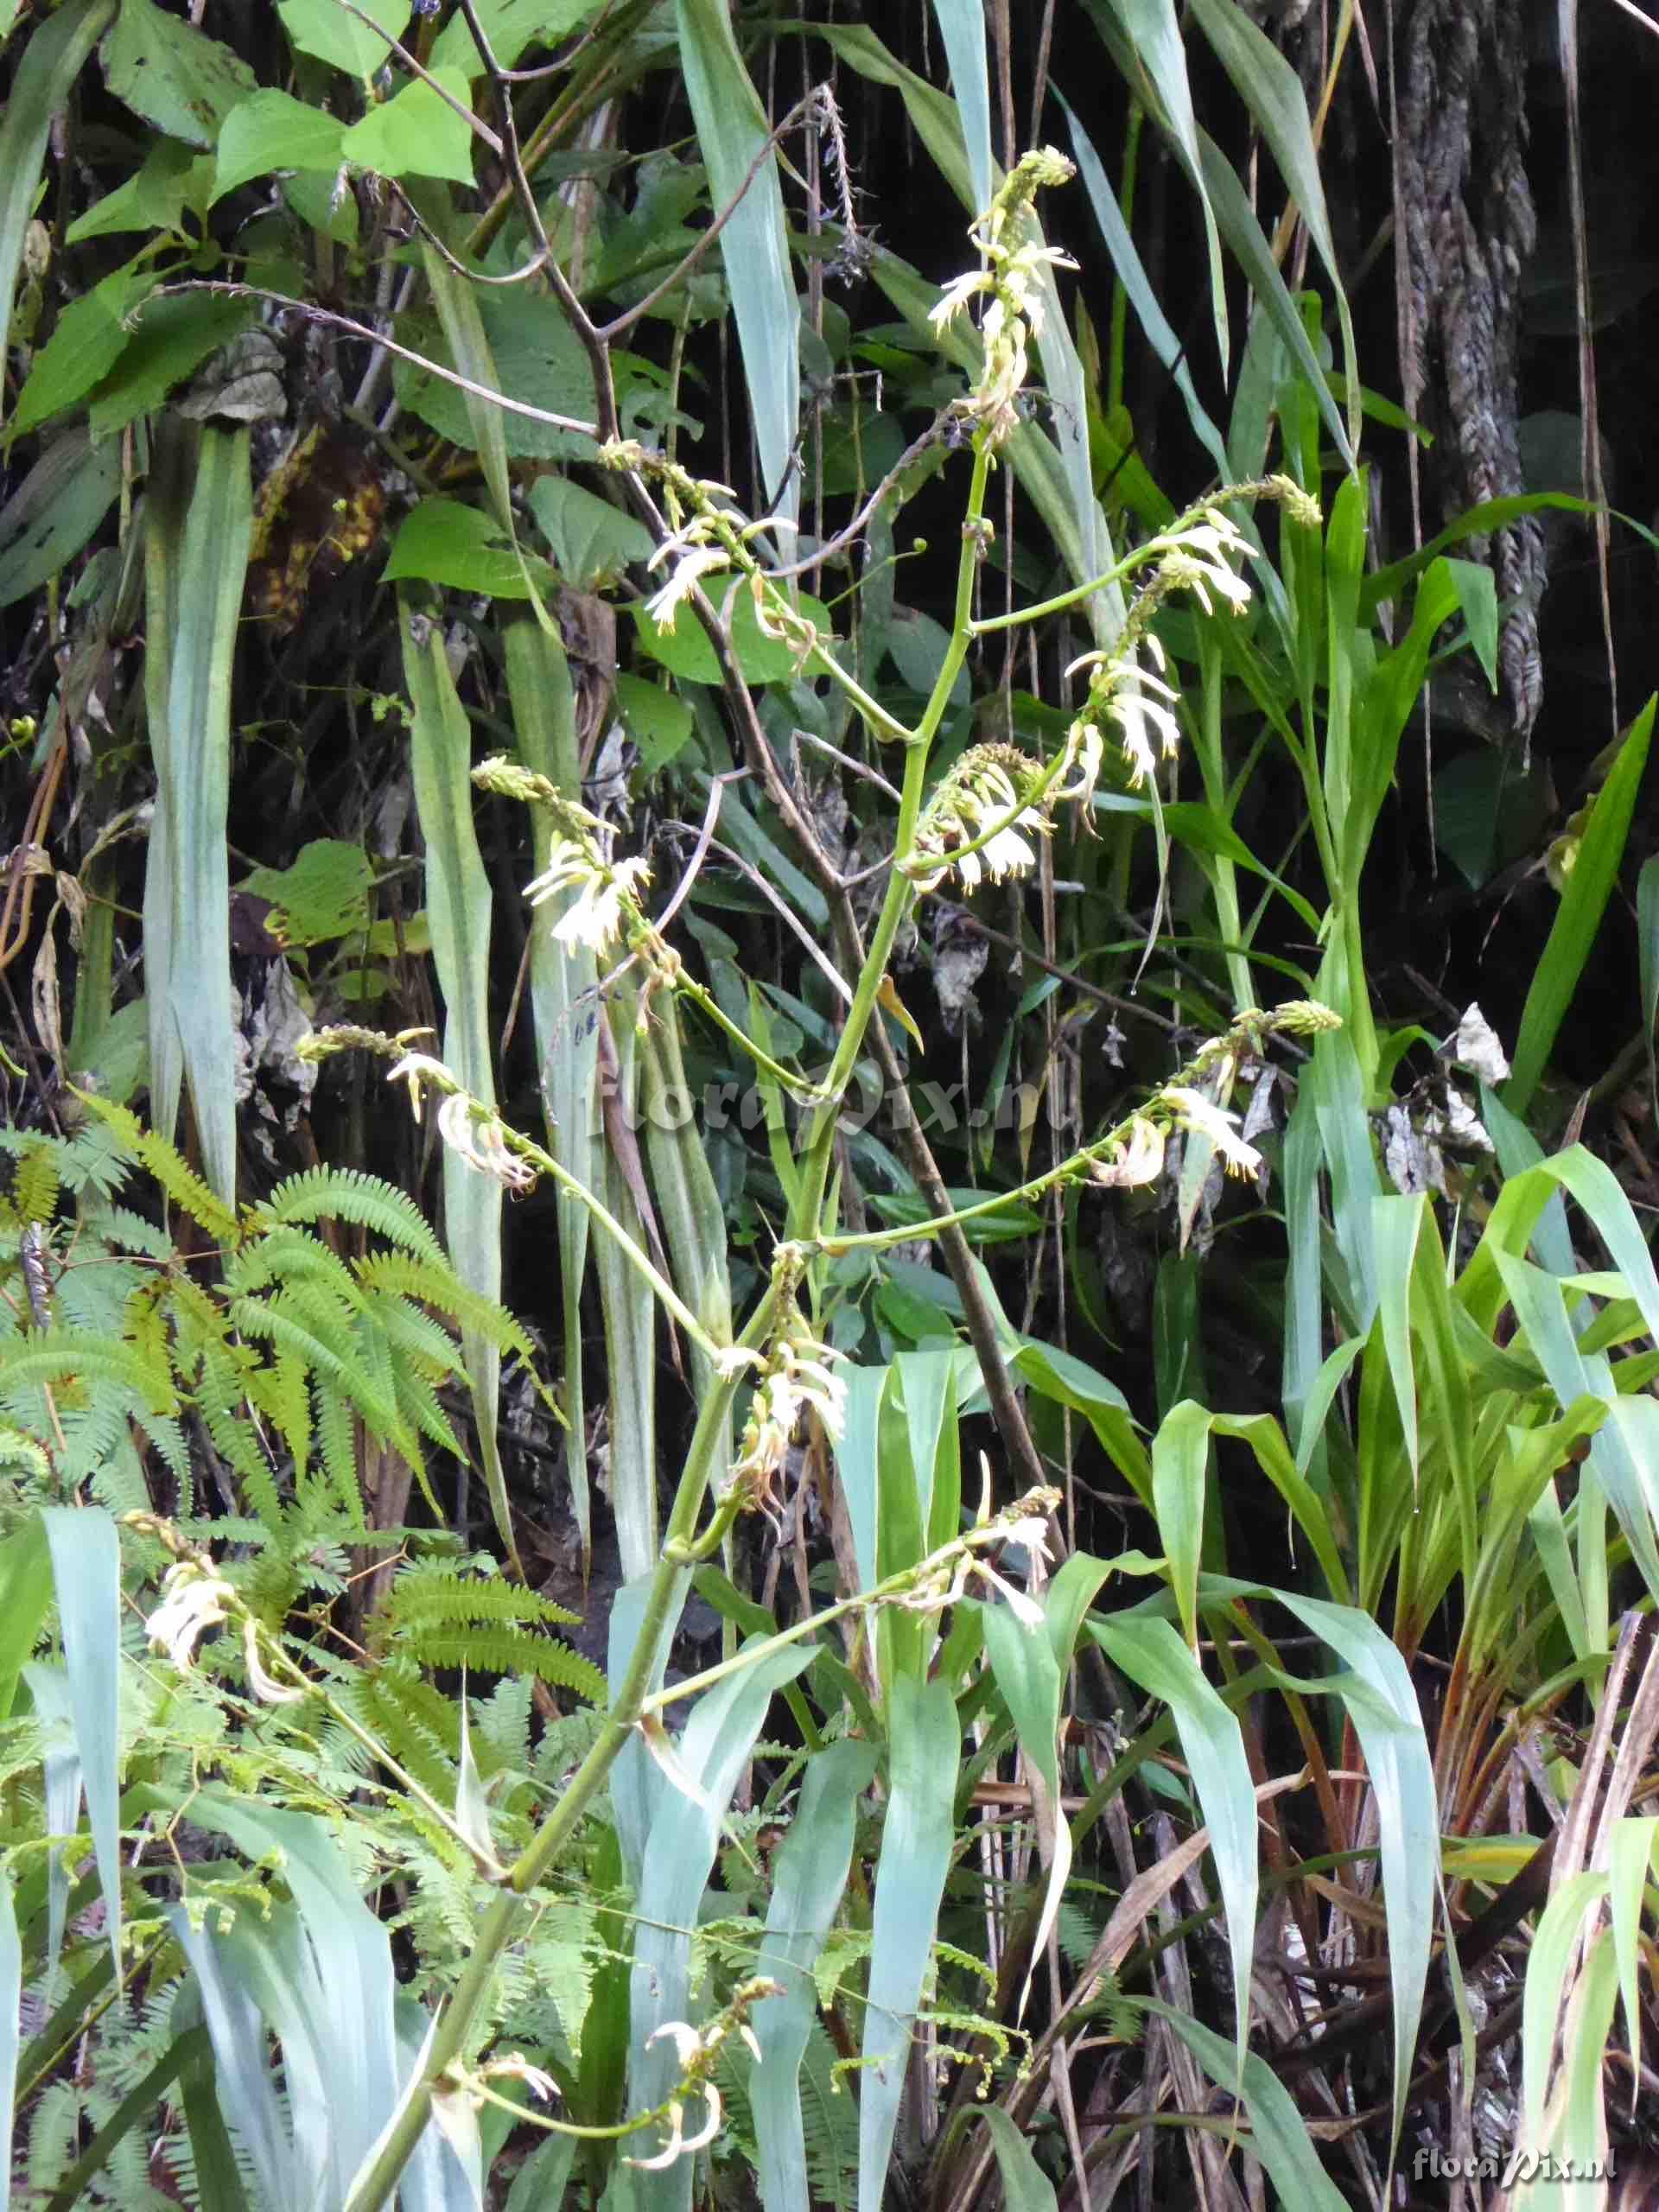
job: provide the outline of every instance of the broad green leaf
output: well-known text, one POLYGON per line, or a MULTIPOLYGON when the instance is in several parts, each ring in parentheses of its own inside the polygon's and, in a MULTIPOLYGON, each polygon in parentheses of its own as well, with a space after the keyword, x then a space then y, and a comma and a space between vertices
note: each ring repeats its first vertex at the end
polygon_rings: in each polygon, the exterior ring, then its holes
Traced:
POLYGON ((1426 1209, 1425 1198, 1388 1194, 1372 1198, 1373 1245, 1376 1258, 1379 1320, 1383 1347, 1398 1412, 1414 1493, 1419 1465, 1416 1378, 1414 1369, 1410 1307, 1418 1237, 1426 1209))
MULTIPOLYGON (((458 274, 429 238, 423 245, 423 263, 448 346, 461 372, 484 392, 502 390, 501 375, 491 347, 487 324, 478 289, 458 274)), ((519 546, 514 514, 504 412, 474 391, 464 395, 472 443, 477 451, 496 521, 512 549, 538 623, 550 632, 553 626, 542 601, 534 575, 519 546)), ((423 219, 435 237, 440 237, 451 219, 450 194, 428 185, 412 196, 412 202, 423 197, 423 219)), ((524 302, 516 302, 521 317, 524 302)))
MULTIPOLYGON (((229 112, 219 135, 213 197, 216 200, 247 181, 276 170, 309 169, 333 172, 341 164, 344 127, 338 118, 280 90, 269 87, 257 92, 229 112)), ((354 19, 336 10, 344 23, 353 26, 354 19)))
POLYGON ((781 1983, 783 1994, 762 2001, 751 2018, 762 2056, 750 2079, 750 2099, 755 2123, 759 2183, 766 2212, 808 2212, 810 2193, 798 2076, 817 2004, 812 1971, 838 1909, 849 1870, 858 1797, 874 1778, 874 1747, 851 1740, 831 1744, 809 1759, 794 1819, 775 1860, 766 1930, 755 1960, 755 1971, 781 1983))
POLYGON ((1119 1389, 1079 1358, 1052 1345, 1025 1340, 1014 1351, 1008 1364, 1039 1396, 1081 1414, 1090 1424, 1103 1449, 1148 1510, 1152 1502, 1151 1460, 1138 1433, 1136 1423, 1119 1389))
POLYGON ((269 934, 286 946, 300 949, 365 931, 370 925, 370 899, 375 880, 373 866, 360 843, 326 838, 308 842, 288 868, 255 868, 237 887, 271 903, 264 924, 269 934))
POLYGON ((1572 2175, 1560 2188, 1560 2212, 1603 2212, 1611 2194, 1605 2175, 1610 2164, 1604 2113, 1603 2075, 1618 1989, 1616 1955, 1610 1937, 1604 1931, 1593 1940, 1569 2004, 1563 2035, 1564 2104, 1553 2149, 1557 2171, 1572 2175))
POLYGON ((153 142, 139 169, 77 218, 65 232, 65 244, 75 245, 90 238, 127 232, 181 229, 181 218, 187 208, 198 216, 205 214, 210 199, 214 166, 213 158, 177 140, 161 138, 153 142))
POLYGON ((0 512, 0 608, 35 592, 79 554, 102 523, 120 489, 122 472, 118 444, 92 445, 84 427, 65 429, 46 449, 0 512))
POLYGON ((766 159, 752 184, 748 176, 768 137, 768 122, 740 54, 730 21, 730 0, 675 0, 677 56, 717 212, 736 204, 721 239, 721 256, 738 330, 758 450, 763 496, 756 512, 774 511, 792 518, 798 509, 799 479, 792 459, 799 415, 799 310, 788 249, 788 234, 775 153, 766 159))
MULTIPOLYGON (((295 1904, 267 1923, 257 1910, 244 1910, 220 1950, 240 1989, 249 1991, 283 2046, 286 2098, 299 2161, 326 2181, 322 2202, 344 2202, 348 2182, 397 2101, 400 2079, 392 2016, 396 1985, 388 1931, 363 1901, 334 1837, 321 1821, 212 1785, 193 1796, 188 1817, 199 1827, 224 1834, 251 1862, 275 1856, 295 1904)), ((227 2056, 209 2008, 216 2056, 223 2075, 227 2056)), ((256 2033, 253 2050, 263 2069, 264 2037, 256 2033)))
POLYGON ((1248 2041, 1250 1977, 1259 1884, 1256 1799, 1238 1719, 1206 1679, 1197 1658, 1168 1622, 1136 1614, 1090 1621, 1090 1631, 1116 1665, 1171 1709, 1210 1837, 1224 1910, 1234 1980, 1236 2064, 1244 2063, 1248 2041))
POLYGON ((1594 803, 1547 944, 1536 966, 1528 995, 1503 1098, 1512 1113, 1523 1116, 1546 1067, 1561 1023, 1579 991, 1624 852, 1652 734, 1656 702, 1650 698, 1625 737, 1614 766, 1594 803))
MULTIPOLYGON (((294 48, 360 78, 370 78, 386 63, 390 50, 385 40, 332 0, 279 0, 278 13, 294 48)), ((409 22, 413 0, 362 0, 362 10, 393 37, 400 37, 409 22)))
MULTIPOLYGON (((446 1009, 442 1057, 459 1082, 483 1106, 493 1109, 496 1097, 489 1015, 489 946, 493 900, 474 822, 470 728, 448 664, 442 626, 400 591, 397 596, 405 680, 411 697, 410 759, 416 810, 426 849, 426 899, 437 981, 446 1009)), ((493 1300, 501 1291, 501 1185, 443 1147, 444 1230, 452 1262, 467 1287, 493 1300)), ((517 1549, 499 1443, 500 1356, 499 1347, 475 1331, 465 1330, 463 1345, 488 1494, 499 1535, 516 1563, 517 1549)))
POLYGON ((47 1508, 42 1513, 51 1558, 63 1645, 67 1690, 113 1961, 119 1971, 121 1930, 119 1814, 120 1554, 117 1526, 102 1507, 47 1508))
POLYGON ((143 257, 109 276, 83 296, 68 302, 49 340, 33 355, 29 371, 9 424, 10 435, 18 437, 81 398, 105 376, 130 341, 125 318, 156 281, 143 257))
MULTIPOLYGON (((197 2184, 203 2202, 226 2212, 247 2212, 247 2200, 234 2150, 218 2099, 216 2073, 209 2037, 205 2037, 180 2071, 180 2088, 197 2184)), ((190 1978, 181 1984, 169 2022, 175 2037, 181 2038, 207 2025, 199 1986, 190 1978)))
MULTIPOLYGON (((798 655, 787 639, 768 636, 761 630, 752 594, 739 581, 715 575, 704 586, 716 610, 728 616, 734 652, 745 681, 755 685, 788 682, 796 673, 798 655)), ((632 609, 638 641, 645 652, 681 680, 717 685, 721 678, 714 648, 694 615, 682 607, 671 630, 661 628, 643 604, 632 609)), ((796 602, 802 616, 816 624, 826 642, 833 639, 834 620, 823 603, 803 593, 796 602)))
POLYGON ((1603 1355, 1581 1353, 1568 1321, 1560 1280, 1500 1250, 1496 1262, 1520 1328, 1564 1409, 1587 1395, 1599 1398, 1612 1409, 1612 1416, 1591 1440, 1589 1463, 1630 1545, 1632 1557, 1651 1591, 1659 1592, 1659 1465, 1653 1455, 1653 1424, 1640 1409, 1644 1407, 1659 1417, 1659 1408, 1651 1398, 1626 1399, 1618 1393, 1610 1365, 1603 1355))
MULTIPOLYGON (((597 10, 600 0, 479 0, 475 12, 498 65, 512 69, 530 45, 547 46, 563 40, 583 25, 597 10)), ((483 73, 475 42, 462 11, 457 6, 438 36, 428 63, 434 70, 455 69, 472 78, 483 73)))
POLYGON ((1399 1651, 1374 1620, 1358 1610, 1282 1592, 1280 1599, 1342 1659, 1356 1680, 1332 1684, 1347 1706, 1371 1777, 1379 1823, 1381 1867, 1394 2000, 1393 2089, 1393 2142, 1397 2145, 1409 2092, 1411 2060, 1416 2044, 1432 1942, 1435 1888, 1440 1866, 1440 1824, 1434 1778, 1412 1681, 1399 1651))
POLYGON ((138 416, 161 405, 169 392, 253 322, 257 310, 253 302, 199 295, 148 301, 138 309, 130 340, 113 368, 92 394, 88 422, 95 439, 109 439, 138 416))
MULTIPOLYGON (((579 420, 592 419, 593 390, 588 360, 556 302, 518 288, 508 296, 487 290, 472 295, 494 376, 479 379, 467 360, 458 358, 444 333, 428 317, 399 321, 399 342, 518 401, 579 420)), ((394 386, 400 402, 446 438, 469 451, 480 451, 482 429, 467 392, 404 361, 393 366, 394 386)), ((507 454, 517 459, 592 461, 594 439, 497 409, 491 410, 507 454)))
MULTIPOLYGON (((472 188, 474 134, 466 119, 429 82, 419 80, 409 85, 345 131, 340 142, 344 160, 392 179, 410 175, 445 179, 472 188)), ((459 70, 434 70, 430 75, 466 109, 470 88, 459 70)))
POLYGON ((1325 2172, 1306 2126, 1290 2094, 1262 2056, 1246 2052, 1241 2070, 1235 2049, 1194 2018, 1156 2000, 1138 2000, 1177 2031, 1223 2091, 1240 2094, 1250 2120, 1249 2147, 1272 2180, 1279 2202, 1300 2212, 1343 2212, 1346 2202, 1325 2172))
POLYGON ((877 1871, 860 2099, 859 2212, 882 2212, 899 2107, 909 2068, 914 2023, 930 1957, 954 1839, 954 1800, 962 1738, 950 1686, 940 1678, 921 1682, 904 1673, 889 1687, 890 1789, 877 1871))
POLYGON ((156 433, 146 512, 147 648, 144 680, 158 798, 146 860, 144 951, 150 1027, 151 1114, 158 1132, 170 1139, 176 1123, 181 1084, 188 1084, 208 1181, 221 1198, 234 1203, 236 1169, 234 1042, 230 966, 228 853, 226 841, 229 793, 231 681, 251 535, 249 433, 213 423, 196 430, 170 420, 156 433))
POLYGON ((565 475, 540 476, 531 488, 528 502, 564 581, 578 589, 591 591, 615 585, 627 567, 648 561, 654 548, 651 534, 638 518, 565 475))
POLYGON ((696 721, 690 707, 672 690, 635 675, 622 673, 616 677, 616 703, 630 734, 640 751, 642 770, 649 776, 677 758, 692 736, 696 721))
POLYGON ((996 2104, 984 2106, 982 2115, 991 2133, 1007 2212, 1056 2212, 1057 2200, 1053 2186, 1039 2167, 1027 2141, 1010 2115, 996 2104))
MULTIPOLYGON (((458 590, 512 601, 529 600, 531 590, 518 555, 505 539, 493 518, 476 506, 443 496, 418 501, 399 525, 383 575, 383 582, 423 580, 458 590)), ((530 563, 541 587, 550 589, 556 579, 544 562, 530 563)))
POLYGON ((7 359, 11 313, 26 232, 33 214, 49 130, 92 48, 113 18, 116 0, 66 0, 66 3, 38 22, 18 62, 0 120, 0 362, 7 359))
POLYGON ((257 88, 253 70, 233 49, 148 0, 121 0, 117 21, 103 43, 102 61, 110 92, 136 113, 168 135, 205 150, 213 149, 226 115, 257 88))
POLYGON ((1472 646, 1494 694, 1498 689, 1497 665, 1499 618, 1494 573, 1485 563, 1449 558, 1446 565, 1453 582, 1472 646))

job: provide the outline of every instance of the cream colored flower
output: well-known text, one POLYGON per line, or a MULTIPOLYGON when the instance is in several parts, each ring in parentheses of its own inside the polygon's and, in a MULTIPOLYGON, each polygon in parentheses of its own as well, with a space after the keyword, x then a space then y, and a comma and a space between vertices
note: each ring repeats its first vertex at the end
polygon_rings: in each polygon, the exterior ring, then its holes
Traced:
MULTIPOLYGON (((712 2142, 721 2125, 721 2106, 719 2092, 709 2082, 698 2079, 694 2086, 705 2102, 705 2120, 696 2133, 687 2136, 683 2130, 684 2105, 681 2098, 670 2099, 667 2107, 668 2140, 658 2152, 647 2158, 626 2158, 626 2163, 641 2171, 664 2171, 683 2156, 693 2155, 712 2142)), ((664 2022, 646 2038, 647 2048, 665 2036, 673 2039, 683 2078, 690 2076, 698 2067, 711 2062, 716 2039, 709 2041, 687 2022, 664 2022)))
POLYGON ((1171 1085, 1160 1093, 1160 1101, 1170 1108, 1185 1128, 1208 1139, 1222 1159, 1227 1173, 1242 1177, 1257 1175, 1263 1166, 1261 1154, 1237 1134, 1238 1116, 1223 1109, 1202 1093, 1185 1086, 1171 1085))
POLYGON ((265 1669, 259 1648, 257 1624, 251 1616, 245 1617, 243 1626, 244 1655, 251 1687, 261 1702, 274 1705, 290 1705, 302 1702, 307 1694, 302 1688, 277 1682, 265 1669))
POLYGON ((1131 1119, 1126 1138, 1114 1147, 1109 1156, 1095 1161, 1090 1172, 1092 1179, 1106 1188, 1132 1188, 1155 1182, 1163 1169, 1165 1141, 1162 1131, 1147 1117, 1138 1115, 1131 1119))
POLYGON ((511 2053, 492 2059, 480 2071, 485 2080, 501 2078, 520 2081, 537 2097, 547 2102, 554 2101, 560 2094, 556 2082, 546 2070, 531 2063, 519 2053, 511 2053))
POLYGON ((474 1100, 461 1091, 447 1097, 438 1114, 438 1131, 445 1144, 476 1172, 482 1173, 510 1191, 523 1192, 532 1187, 537 1179, 534 1168, 508 1148, 499 1118, 475 1107, 474 1100))
POLYGON ((209 1629, 224 1623, 235 1599, 234 1588, 206 1562, 194 1558, 184 1558, 168 1569, 162 1581, 163 1600, 146 1619, 146 1634, 151 1644, 166 1654, 181 1672, 190 1672, 200 1640, 209 1629))
POLYGON ((538 906, 563 893, 574 893, 552 929, 552 936, 570 952, 581 946, 598 953, 605 950, 618 935, 623 924, 625 902, 630 912, 637 911, 639 896, 651 879, 648 863, 638 857, 607 865, 588 849, 571 839, 556 838, 548 868, 526 887, 525 897, 531 905, 538 906))
POLYGON ((418 1121, 423 1103, 423 1086, 429 1084, 447 1095, 456 1090, 455 1079, 447 1067, 433 1056, 419 1052, 406 1052, 388 1071, 387 1082, 408 1084, 411 1113, 418 1121))
MULTIPOLYGON (((689 599, 692 590, 704 575, 727 569, 730 564, 728 551, 718 544, 693 545, 678 556, 666 581, 646 602, 645 613, 661 632, 674 632, 679 609, 689 599)), ((653 559, 652 566, 668 549, 664 546, 653 559)))

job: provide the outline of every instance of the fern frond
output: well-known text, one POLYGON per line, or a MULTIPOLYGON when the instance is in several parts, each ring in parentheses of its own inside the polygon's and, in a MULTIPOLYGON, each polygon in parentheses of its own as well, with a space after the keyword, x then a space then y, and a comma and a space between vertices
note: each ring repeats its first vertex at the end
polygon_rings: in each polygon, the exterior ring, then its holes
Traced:
POLYGON ((226 1294, 235 1296, 255 1294, 276 1282, 287 1286, 303 1281, 315 1282, 348 1311, 360 1307, 363 1295, 351 1270, 318 1238, 304 1230, 278 1225, 269 1233, 248 1240, 226 1266, 224 1280, 226 1294))
POLYGON ((248 1334, 270 1342, 278 1354, 289 1356, 330 1379, 357 1408, 376 1435, 394 1442, 413 1457, 413 1442, 396 1407, 374 1394, 358 1363, 344 1358, 305 1321, 296 1315, 285 1293, 275 1300, 239 1299, 232 1303, 231 1313, 236 1325, 248 1334))
POLYGON ((379 1179, 357 1171, 317 1167, 285 1179, 247 1217, 246 1234, 258 1234, 271 1224, 301 1224, 328 1217, 367 1228, 429 1264, 443 1269, 446 1264, 441 1244, 420 1210, 407 1195, 379 1179))
POLYGON ((174 1259, 175 1249, 172 1239, 160 1228, 129 1208, 100 1202, 96 1208, 88 1208, 83 1217, 86 1229, 112 1248, 164 1262, 174 1259))
POLYGON ((19 1224, 48 1224, 55 1215, 60 1189, 60 1165, 54 1142, 37 1138, 22 1156, 11 1185, 10 1201, 19 1224))
MULTIPOLYGON (((346 1513, 355 1534, 365 1530, 366 1520, 360 1485, 352 1411, 342 1395, 318 1377, 315 1385, 316 1418, 315 1433, 321 1466, 327 1478, 328 1494, 346 1513)), ((303 1479, 303 1470, 296 1468, 296 1480, 303 1479)))
POLYGON ((595 1707, 606 1704, 609 1694, 604 1676, 590 1662, 552 1637, 515 1627, 475 1626, 450 1629, 421 1625, 404 1631, 406 1655, 436 1670, 460 1669, 506 1675, 530 1673, 546 1682, 567 1689, 595 1707))
POLYGON ((168 1198, 188 1214, 217 1243, 229 1247, 237 1242, 238 1226, 234 1213, 214 1194, 171 1144, 145 1126, 127 1109, 90 1092, 76 1094, 110 1128, 123 1150, 147 1170, 168 1198))
POLYGON ((533 1375, 537 1351, 526 1332, 502 1306, 462 1284, 445 1262, 435 1268, 410 1260, 400 1254, 380 1254, 357 1262, 355 1272, 364 1286, 395 1292, 440 1312, 503 1351, 516 1353, 533 1375))
POLYGON ((470 1574, 447 1563, 435 1566, 422 1563, 407 1568, 393 1584, 389 1605, 390 1618, 395 1629, 424 1625, 459 1625, 464 1623, 579 1625, 581 1618, 538 1592, 500 1578, 470 1574))

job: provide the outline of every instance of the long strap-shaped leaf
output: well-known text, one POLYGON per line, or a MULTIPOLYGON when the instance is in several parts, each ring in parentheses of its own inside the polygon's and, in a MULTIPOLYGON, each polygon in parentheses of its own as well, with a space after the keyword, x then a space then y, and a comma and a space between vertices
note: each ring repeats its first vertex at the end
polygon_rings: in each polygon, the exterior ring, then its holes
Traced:
MULTIPOLYGON (((791 466, 799 413, 798 305, 791 268, 782 196, 774 156, 764 166, 728 223, 721 245, 747 373, 764 488, 778 511, 793 519, 798 509, 798 482, 791 466)), ((717 209, 735 200, 767 136, 766 119, 738 50, 731 27, 728 0, 676 0, 678 51, 696 131, 717 209)))
POLYGON ((962 1740, 954 1698, 943 1678, 922 1683, 906 1673, 892 1684, 889 1705, 891 1792, 879 1859, 861 2088, 858 2212, 880 2212, 915 2019, 929 1961, 954 1837, 954 1802, 962 1740))
POLYGON ((30 39, 9 93, 0 126, 0 362, 6 358, 10 313, 27 227, 31 218, 49 128, 93 46, 116 15, 115 0, 72 0, 40 22, 30 39))
MULTIPOLYGON (((597 1050, 596 958, 586 947, 563 948, 552 937, 560 908, 552 901, 533 911, 531 918, 530 992, 548 1147, 561 1166, 599 1196, 602 1173, 596 1091, 597 1050)), ((574 801, 581 798, 581 773, 573 694, 565 653, 558 636, 527 616, 512 619, 504 630, 506 679, 519 755, 526 768, 545 778, 574 801)), ((586 1454, 581 1296, 588 1247, 589 1216, 580 1202, 562 1190, 556 1200, 563 1319, 567 1456, 572 1504, 586 1557, 591 1551, 591 1511, 586 1454)), ((531 809, 532 865, 537 876, 549 866, 553 830, 545 809, 531 809)))
MULTIPOLYGON (((411 762, 416 810, 426 849, 426 897, 434 963, 446 1010, 442 1057, 454 1076, 480 1103, 493 1107, 496 1096, 487 1014, 491 891, 478 844, 472 809, 471 731, 448 666, 441 624, 417 612, 410 596, 398 593, 405 677, 412 702, 411 762)), ((442 1168, 445 1227, 452 1262, 468 1287, 497 1300, 501 1287, 501 1186, 445 1147, 442 1168)), ((494 1519, 511 1557, 518 1563, 499 1442, 499 1350, 475 1331, 462 1330, 463 1355, 473 1392, 480 1453, 494 1519)))
MULTIPOLYGON (((644 1855, 631 1985, 630 2107, 650 2110, 671 2094, 680 2075, 681 2063, 676 2040, 660 2033, 667 2023, 687 2020, 692 1930, 713 1864, 725 1812, 776 1691, 795 1678, 815 1655, 804 1646, 774 1651, 726 1678, 699 1700, 677 1747, 677 1763, 697 1797, 672 1784, 659 1790, 644 1855)), ((639 2172, 633 2196, 644 2212, 688 2212, 694 2162, 682 2157, 665 2171, 639 2172)))
POLYGON ((10 2212, 12 2126, 19 2044, 19 2024, 22 1993, 22 1950, 10 1879, 0 1869, 0 2212, 10 2212))
POLYGON ((48 1508, 42 1512, 50 1552, 62 1636, 68 1695, 113 1961, 118 1971, 121 1942, 118 1759, 119 1756, 120 1583, 119 1543, 115 1524, 104 1508, 48 1508))
POLYGON ((812 1972, 840 1904, 849 1871, 858 1796, 872 1780, 876 1759, 873 1746, 849 1739, 829 1745, 809 1763, 795 1819, 776 1862, 772 1893, 756 1970, 779 1981, 783 1993, 758 2006, 752 2021, 762 2055, 751 2079, 750 2097, 755 2127, 760 2181, 765 2212, 806 2212, 810 2199, 798 2075, 817 2005, 812 1972))
POLYGON ((227 824, 232 674, 252 529, 248 430, 211 423, 200 429, 168 420, 157 428, 146 514, 146 696, 158 798, 148 853, 144 907, 146 980, 150 1039, 152 1118, 162 1136, 174 1135, 181 1083, 188 1086, 207 1181, 228 1204, 235 1198, 234 1030, 230 963, 227 824))

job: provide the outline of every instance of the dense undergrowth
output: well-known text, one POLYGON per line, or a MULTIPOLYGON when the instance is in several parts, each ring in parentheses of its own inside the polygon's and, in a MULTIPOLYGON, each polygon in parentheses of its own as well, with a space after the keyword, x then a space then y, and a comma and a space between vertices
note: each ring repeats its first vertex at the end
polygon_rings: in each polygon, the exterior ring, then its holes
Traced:
POLYGON ((0 2206, 690 2208, 1427 2204, 1636 2200, 1652 2123, 1659 1707, 1659 1284, 1647 1246, 1659 889, 1641 807, 1655 707, 1610 725, 1553 795, 1537 726, 1545 520, 1598 561, 1617 661, 1611 552, 1651 537, 1516 461, 1514 288, 1403 312, 1400 406, 1359 292, 1363 165, 1337 172, 1326 123, 1355 118, 1355 15, 1271 40, 1237 0, 1002 9, 938 0, 923 22, 777 20, 710 0, 282 0, 272 13, 73 0, 11 22, 0 157, 8 807, 0 1214, 0 2103, 12 2126, 0 2206), (1539 957, 1481 965, 1522 877, 1539 957), (1452 372, 1484 343, 1482 424, 1452 372))

